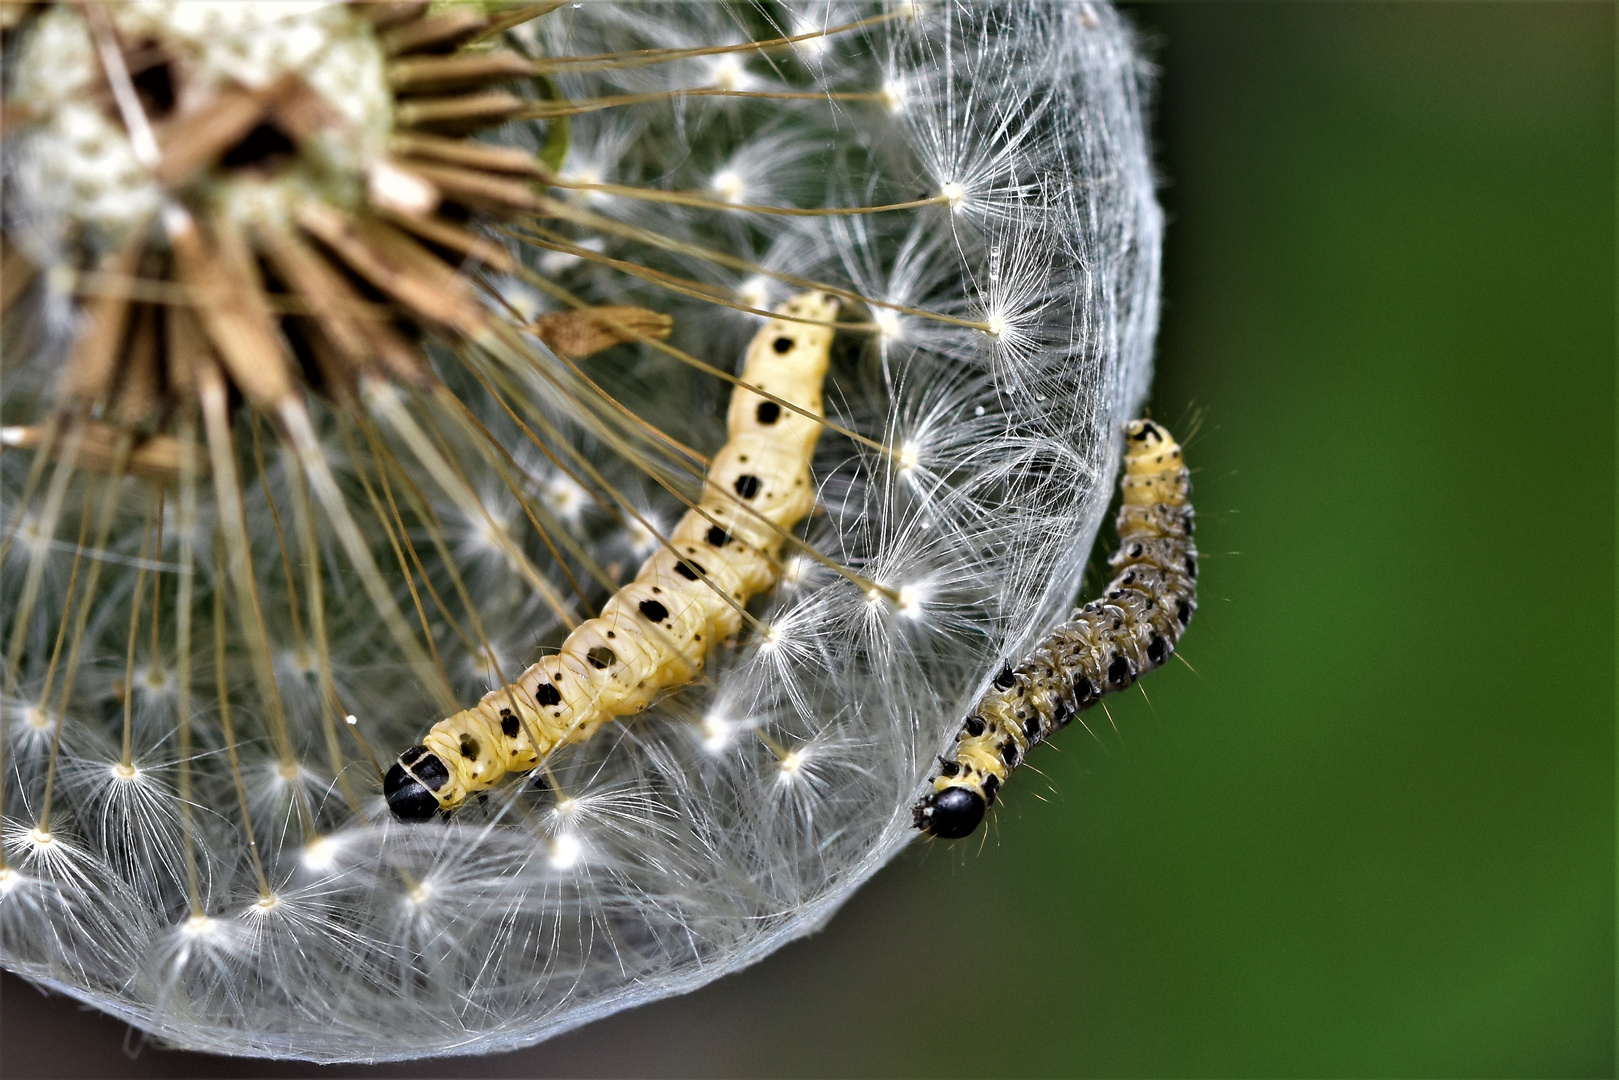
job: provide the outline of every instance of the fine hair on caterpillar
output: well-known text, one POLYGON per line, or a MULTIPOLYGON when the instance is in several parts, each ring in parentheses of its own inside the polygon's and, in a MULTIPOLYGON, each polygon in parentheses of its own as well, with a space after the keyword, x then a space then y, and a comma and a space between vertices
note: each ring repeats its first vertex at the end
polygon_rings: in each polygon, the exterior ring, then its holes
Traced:
POLYGON ((1004 665, 957 733, 955 747, 941 761, 930 790, 912 809, 915 827, 932 836, 956 840, 974 832, 1008 776, 1030 750, 1107 695, 1126 689, 1170 657, 1196 608, 1197 553, 1192 539, 1194 512, 1189 500, 1190 480, 1180 446, 1162 426, 1144 419, 1127 423, 1120 483, 1122 497, 1117 522, 1119 546, 1109 563, 1118 573, 1097 598, 1085 604, 1046 636, 1017 666, 1004 665))
POLYGON ((436 723, 421 744, 402 753, 383 780, 389 808, 400 820, 421 820, 461 805, 470 795, 494 786, 508 772, 532 770, 561 746, 589 739, 604 721, 643 710, 659 694, 689 682, 701 671, 706 654, 741 628, 744 605, 775 582, 783 539, 813 506, 816 491, 809 465, 821 433, 822 394, 839 303, 835 297, 812 291, 787 300, 777 311, 793 320, 771 319, 753 337, 728 414, 728 440, 711 462, 701 501, 681 518, 664 546, 644 562, 634 580, 611 597, 600 616, 576 627, 555 655, 531 666, 512 683, 488 692, 478 704, 436 723))

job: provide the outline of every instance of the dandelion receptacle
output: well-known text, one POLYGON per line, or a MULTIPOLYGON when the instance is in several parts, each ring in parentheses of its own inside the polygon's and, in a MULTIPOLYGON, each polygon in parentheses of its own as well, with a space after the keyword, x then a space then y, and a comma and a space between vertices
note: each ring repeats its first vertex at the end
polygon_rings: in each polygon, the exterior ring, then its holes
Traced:
POLYGON ((11 971, 105 1009, 173 1044, 224 1053, 367 1061, 506 1049, 710 980, 810 931, 915 835, 912 810, 1006 658, 1024 655, 1069 610, 1149 380, 1161 228, 1142 117, 1147 74, 1117 13, 1089 3, 617 4, 133 0, 0 5, 6 62, 0 412, 0 958, 11 971), (595 717, 592 737, 536 725, 487 784, 462 782, 453 816, 396 821, 384 793, 388 770, 430 789, 408 748, 500 687, 525 687, 519 734, 549 699, 528 673, 577 675, 556 697, 595 717), (744 537, 749 572, 735 574, 680 547, 711 528, 744 537), (647 623, 626 641, 589 640, 624 596, 647 623), (804 338, 817 370, 779 387, 791 338, 804 338))

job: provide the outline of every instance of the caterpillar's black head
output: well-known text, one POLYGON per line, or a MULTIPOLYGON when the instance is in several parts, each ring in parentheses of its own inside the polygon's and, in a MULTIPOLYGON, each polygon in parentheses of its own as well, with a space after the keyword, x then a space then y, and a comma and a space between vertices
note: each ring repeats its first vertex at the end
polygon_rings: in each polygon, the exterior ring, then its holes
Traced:
POLYGON ((1130 441, 1146 444, 1149 448, 1168 441, 1167 434, 1149 420, 1137 419, 1128 422, 1125 426, 1125 434, 1130 441))
POLYGON ((425 747, 417 746, 407 750, 384 776, 384 793, 390 810, 400 821, 423 821, 431 819, 440 809, 440 803, 423 780, 436 781, 435 787, 440 786, 448 779, 448 771, 438 757, 427 751, 425 747), (405 762, 411 763, 408 772, 405 762))
POLYGON ((977 792, 961 785, 929 792, 914 808, 914 819, 916 827, 932 836, 948 839, 962 838, 971 834, 982 820, 986 807, 984 798, 977 792))

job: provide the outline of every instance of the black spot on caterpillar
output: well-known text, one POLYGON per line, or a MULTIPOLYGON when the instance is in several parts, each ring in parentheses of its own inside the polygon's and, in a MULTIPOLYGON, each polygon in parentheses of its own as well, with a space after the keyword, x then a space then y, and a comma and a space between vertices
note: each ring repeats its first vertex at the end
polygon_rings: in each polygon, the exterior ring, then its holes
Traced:
POLYGON ((1010 771, 1039 743, 1105 694, 1123 690, 1167 660, 1195 609, 1195 550, 1192 540, 1193 510, 1189 502, 1190 481, 1180 447, 1160 425, 1139 419, 1127 425, 1121 484, 1123 498, 1117 521, 1120 546, 1109 562, 1119 573, 1102 591, 1103 599, 1088 602, 1052 632, 1017 667, 1005 666, 964 722, 952 757, 942 760, 931 789, 913 808, 915 827, 936 837, 959 838, 974 832, 1010 771))
POLYGON ((740 606, 774 584, 782 531, 792 529, 814 505, 810 463, 821 429, 823 383, 828 366, 838 299, 815 291, 795 296, 777 310, 795 320, 772 319, 752 338, 741 379, 804 411, 790 411, 741 386, 734 392, 727 417, 728 441, 713 457, 698 508, 683 515, 666 545, 642 565, 635 579, 611 597, 600 614, 572 631, 556 654, 528 668, 516 681, 486 694, 478 705, 437 722, 418 746, 403 753, 384 777, 384 794, 396 818, 423 821, 498 783, 509 772, 531 770, 559 746, 585 741, 608 719, 641 711, 660 693, 691 682, 701 670, 710 644, 734 636, 741 628, 740 606))

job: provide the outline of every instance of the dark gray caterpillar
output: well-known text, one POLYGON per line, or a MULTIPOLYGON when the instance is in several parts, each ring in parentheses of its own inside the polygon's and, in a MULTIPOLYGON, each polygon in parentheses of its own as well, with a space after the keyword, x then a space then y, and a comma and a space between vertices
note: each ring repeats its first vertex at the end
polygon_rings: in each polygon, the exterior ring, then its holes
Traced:
POLYGON ((1010 771, 1040 742, 1106 694, 1123 690, 1168 659, 1195 609, 1196 558, 1189 478, 1180 447, 1166 430, 1150 421, 1129 422, 1121 480, 1122 503, 1116 524, 1121 546, 1109 562, 1119 572, 1099 598, 1086 604, 1049 634, 1018 667, 1005 666, 962 726, 952 757, 943 758, 931 789, 914 807, 915 827, 940 838, 960 838, 974 832, 1010 771))

